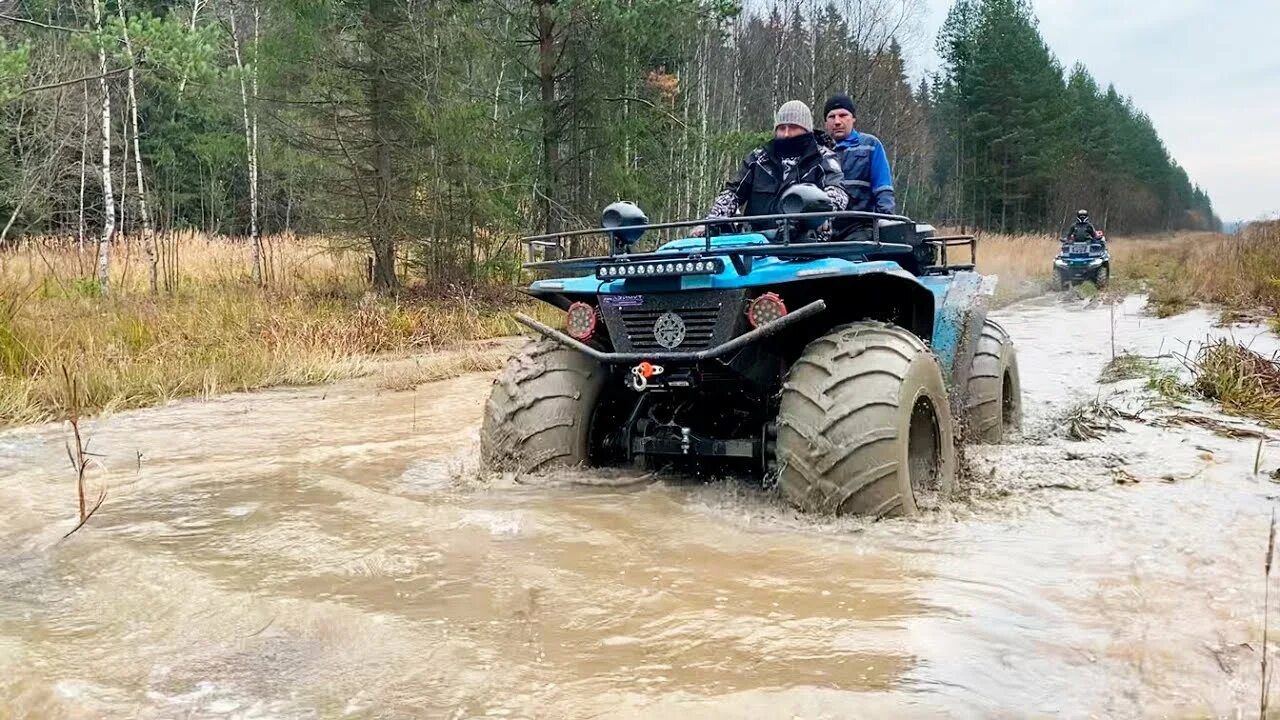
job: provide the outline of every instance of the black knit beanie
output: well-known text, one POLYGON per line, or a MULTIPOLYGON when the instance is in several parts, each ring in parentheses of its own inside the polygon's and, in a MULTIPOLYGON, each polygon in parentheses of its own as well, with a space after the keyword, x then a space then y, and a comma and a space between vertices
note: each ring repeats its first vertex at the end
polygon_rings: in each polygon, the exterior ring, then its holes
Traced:
POLYGON ((841 94, 830 97, 824 106, 823 115, 824 119, 833 109, 844 109, 856 116, 856 108, 854 103, 850 97, 846 95, 841 94))

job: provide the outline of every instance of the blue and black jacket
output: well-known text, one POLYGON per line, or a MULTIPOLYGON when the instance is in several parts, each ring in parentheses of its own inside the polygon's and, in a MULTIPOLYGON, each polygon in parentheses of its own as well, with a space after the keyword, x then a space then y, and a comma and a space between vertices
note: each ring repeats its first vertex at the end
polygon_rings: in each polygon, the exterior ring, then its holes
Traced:
POLYGON ((846 209, 850 210, 896 214, 896 205, 890 167, 885 150, 880 140, 871 134, 853 131, 850 136, 835 144, 833 149, 840 161, 843 175, 842 185, 850 199, 846 209))

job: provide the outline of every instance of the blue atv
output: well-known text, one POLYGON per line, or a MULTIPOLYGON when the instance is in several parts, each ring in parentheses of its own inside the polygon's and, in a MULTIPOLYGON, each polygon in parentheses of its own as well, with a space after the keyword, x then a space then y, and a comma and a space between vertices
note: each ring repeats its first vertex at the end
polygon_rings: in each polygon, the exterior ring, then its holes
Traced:
POLYGON ((1076 284, 1090 282, 1099 288, 1104 288, 1109 281, 1111 259, 1104 236, 1100 235, 1096 238, 1076 240, 1069 237, 1062 239, 1060 251, 1054 260, 1055 273, 1059 288, 1065 290, 1076 284))
POLYGON ((705 472, 708 467, 776 482, 785 498, 803 511, 874 516, 911 515, 952 491, 957 473, 957 442, 1002 442, 1021 424, 1020 384, 1014 346, 1004 329, 985 317, 994 279, 975 274, 973 236, 943 237, 903 216, 832 211, 823 191, 799 184, 780 196, 780 214, 651 224, 636 205, 617 202, 605 209, 601 228, 524 238, 549 258, 525 266, 554 276, 533 282, 525 292, 566 311, 560 330, 519 314, 516 319, 542 337, 512 357, 486 404, 480 451, 487 468, 525 473, 573 465, 663 467, 705 472), (853 239, 824 239, 820 227, 832 220, 854 224, 853 239), (677 235, 652 251, 638 252, 636 246, 646 232, 677 235), (566 239, 577 249, 595 241, 602 255, 568 258, 566 239), (970 263, 948 264, 948 252, 967 245, 970 263), (685 237, 681 230, 704 224, 705 237, 685 237))

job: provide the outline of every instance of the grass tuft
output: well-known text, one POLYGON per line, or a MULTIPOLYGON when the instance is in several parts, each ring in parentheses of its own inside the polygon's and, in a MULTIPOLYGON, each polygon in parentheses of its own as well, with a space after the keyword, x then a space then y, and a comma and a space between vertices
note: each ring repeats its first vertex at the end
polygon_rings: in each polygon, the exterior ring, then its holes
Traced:
POLYGON ((1100 373, 1099 382, 1104 383, 1111 383, 1151 376, 1158 371, 1158 367, 1154 361, 1148 358, 1123 351, 1107 364, 1100 373))
POLYGON ((1187 362, 1194 376, 1192 387, 1203 397, 1217 401, 1228 414, 1257 419, 1273 426, 1280 426, 1280 362, 1274 357, 1268 358, 1233 340, 1220 339, 1203 345, 1195 358, 1187 362))

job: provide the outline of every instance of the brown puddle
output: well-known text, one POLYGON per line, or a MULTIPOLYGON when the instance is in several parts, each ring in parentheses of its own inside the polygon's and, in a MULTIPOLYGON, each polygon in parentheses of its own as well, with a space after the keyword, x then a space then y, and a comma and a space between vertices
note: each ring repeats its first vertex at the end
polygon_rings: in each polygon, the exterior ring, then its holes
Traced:
MULTIPOLYGON (((802 517, 763 491, 732 481, 617 484, 628 479, 601 473, 603 487, 561 482, 542 487, 475 480, 476 431, 490 380, 477 375, 391 394, 364 383, 239 395, 121 414, 87 428, 109 474, 109 501, 83 532, 57 541, 74 523, 74 488, 58 426, 0 433, 0 717, 60 718, 761 717, 1227 717, 1256 707, 1266 526, 1277 489, 1251 475, 1256 443, 1142 426, 1086 444, 1053 438, 1053 419, 1074 401, 1097 395, 1096 373, 1109 356, 1108 311, 1044 299, 1005 312, 1001 318, 1018 343, 1029 424, 1026 445, 970 450, 979 476, 962 499, 918 520, 871 523, 802 517), (1121 465, 1143 482, 1116 487, 1108 474, 1121 465)), ((1163 342, 1197 340, 1209 332, 1210 317, 1200 312, 1160 321, 1141 316, 1136 299, 1117 312, 1118 339, 1128 348, 1153 355, 1163 342)))

